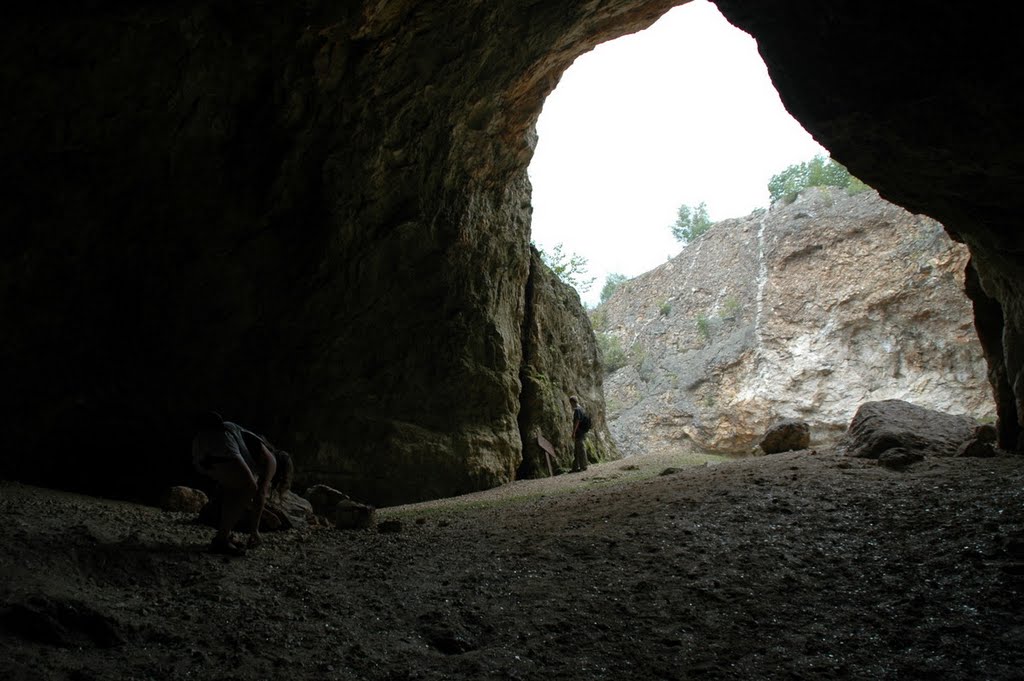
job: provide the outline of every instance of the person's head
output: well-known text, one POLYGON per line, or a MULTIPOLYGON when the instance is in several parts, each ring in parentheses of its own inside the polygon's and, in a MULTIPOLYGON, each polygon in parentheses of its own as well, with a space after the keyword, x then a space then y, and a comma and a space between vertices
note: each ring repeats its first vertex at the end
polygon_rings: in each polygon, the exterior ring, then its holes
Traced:
POLYGON ((280 498, 290 490, 294 473, 294 464, 291 455, 286 450, 274 449, 273 454, 277 463, 276 472, 271 482, 272 492, 280 498))
POLYGON ((574 407, 578 406, 579 402, 577 397, 575 396, 570 396, 569 399, 570 404, 574 407))

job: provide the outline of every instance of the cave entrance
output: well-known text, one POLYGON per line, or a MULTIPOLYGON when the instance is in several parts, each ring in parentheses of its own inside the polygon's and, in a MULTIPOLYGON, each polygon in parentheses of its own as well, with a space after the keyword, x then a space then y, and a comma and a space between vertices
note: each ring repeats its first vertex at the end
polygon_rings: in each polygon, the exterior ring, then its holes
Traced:
MULTIPOLYGON (((728 23, 711 2, 696 0, 668 12, 649 29, 603 44, 576 60, 546 102, 537 125, 539 141, 529 172, 533 188, 533 240, 550 259, 579 257, 584 266, 568 268, 567 277, 588 309, 606 360, 605 407, 613 437, 624 455, 679 449, 681 443, 728 454, 748 453, 769 424, 783 417, 810 421, 813 443, 838 438, 861 402, 888 399, 916 400, 920 386, 929 385, 922 406, 993 419, 985 361, 972 326, 970 304, 961 289, 966 250, 959 254, 936 221, 879 207, 877 220, 917 234, 907 244, 893 245, 891 278, 923 291, 945 286, 949 298, 921 300, 920 308, 900 303, 903 291, 884 291, 873 303, 866 300, 889 283, 870 283, 876 289, 844 293, 859 307, 855 315, 836 315, 814 295, 834 286, 831 278, 845 276, 842 286, 863 284, 868 277, 836 274, 825 257, 836 252, 854 260, 875 242, 856 239, 857 225, 815 241, 799 233, 787 255, 761 218, 770 203, 769 180, 789 167, 829 155, 784 108, 751 37, 728 23), (704 204, 714 223, 726 225, 750 246, 747 276, 757 284, 747 289, 701 271, 673 280, 660 266, 699 268, 671 233, 679 207, 704 204), (631 303, 602 304, 615 280, 642 279, 631 303), (797 276, 786 279, 790 294, 778 292, 782 276, 769 283, 768 268, 788 267, 813 282, 801 287, 797 276), (803 320, 806 329, 772 327, 764 320, 788 304, 791 318, 803 320), (749 366, 774 367, 767 384, 749 366), (938 319, 936 307, 948 314, 942 323, 923 328, 920 321, 938 319), (764 399, 772 380, 781 399, 764 399), (935 389, 947 376, 955 386, 935 389), (785 395, 791 383, 802 393, 785 395)), ((836 198, 804 196, 781 208, 789 230, 825 217, 836 198)))
POLYGON ((769 205, 768 180, 788 166, 828 153, 784 109, 751 36, 732 26, 709 0, 696 0, 670 10, 648 29, 607 42, 578 58, 546 101, 537 125, 539 140, 529 171, 533 189, 533 241, 549 256, 560 246, 563 256, 580 255, 588 265, 573 282, 588 308, 598 304, 606 278, 613 273, 632 277, 648 271, 681 251, 670 230, 679 206, 705 203, 712 220, 738 217, 769 205))

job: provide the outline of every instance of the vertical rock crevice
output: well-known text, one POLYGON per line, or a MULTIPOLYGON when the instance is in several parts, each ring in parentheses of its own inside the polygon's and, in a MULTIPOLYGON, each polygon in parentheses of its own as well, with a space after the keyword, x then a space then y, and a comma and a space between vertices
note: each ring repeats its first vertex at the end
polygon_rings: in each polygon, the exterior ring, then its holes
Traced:
POLYGON ((987 294, 973 261, 969 260, 965 268, 965 293, 971 301, 974 314, 974 324, 987 364, 987 372, 996 407, 998 446, 1009 451, 1019 450, 1024 443, 1020 442, 1021 434, 1014 391, 1009 381, 1004 360, 1005 350, 1003 346, 1004 324, 1003 310, 996 299, 987 294))

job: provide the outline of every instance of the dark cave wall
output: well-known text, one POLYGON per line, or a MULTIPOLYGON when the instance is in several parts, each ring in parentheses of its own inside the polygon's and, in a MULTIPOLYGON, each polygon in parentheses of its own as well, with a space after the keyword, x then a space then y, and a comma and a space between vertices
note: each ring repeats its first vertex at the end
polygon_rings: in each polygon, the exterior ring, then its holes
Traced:
POLYGON ((5 101, 0 146, 2 181, 15 201, 3 201, 0 308, 7 330, 0 341, 8 446, 0 475, 112 493, 151 493, 168 481, 187 478, 191 412, 212 407, 296 453, 300 482, 326 482, 378 505, 482 489, 511 480, 522 459, 519 423, 521 336, 529 262, 529 189, 525 172, 532 149, 532 123, 563 69, 599 37, 639 28, 653 21, 670 3, 529 3, 517 2, 240 3, 196 1, 168 3, 95 2, 69 11, 44 2, 18 9, 1 29, 0 89, 5 101))
MULTIPOLYGON (((325 481, 374 504, 410 501, 488 487, 510 480, 522 460, 522 423, 557 422, 561 412, 520 419, 523 321, 528 314, 529 189, 526 177, 536 115, 564 69, 594 43, 645 27, 676 2, 643 0, 610 2, 446 1, 232 3, 220 0, 158 3, 93 2, 70 10, 45 1, 13 10, 0 30, 1 180, 11 199, 1 203, 0 362, 7 441, 0 474, 41 482, 137 491, 188 476, 189 415, 197 408, 215 408, 295 452, 301 481, 325 481)), ((1011 67, 1013 22, 968 5, 782 1, 759 3, 724 0, 718 4, 732 21, 754 34, 786 105, 836 158, 894 202, 938 219, 971 246, 980 284, 1002 312, 1004 370, 1019 424, 1022 379, 1019 213, 1022 163, 1015 128, 1021 113, 1019 72, 1011 67)))

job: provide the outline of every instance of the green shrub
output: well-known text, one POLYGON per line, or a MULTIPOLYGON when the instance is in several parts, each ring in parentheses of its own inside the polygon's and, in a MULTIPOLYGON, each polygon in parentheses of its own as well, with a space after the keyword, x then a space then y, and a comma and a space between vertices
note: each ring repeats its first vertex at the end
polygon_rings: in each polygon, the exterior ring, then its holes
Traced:
POLYGON ((536 249, 541 259, 554 274, 564 283, 575 288, 579 294, 588 292, 595 279, 585 277, 588 270, 588 259, 576 253, 569 254, 565 253, 563 244, 559 243, 554 246, 551 251, 546 251, 531 241, 531 245, 536 249))
POLYGON ((710 329, 710 320, 704 313, 699 313, 696 318, 696 323, 697 329, 701 336, 707 341, 709 341, 711 336, 710 329))
POLYGON ((603 303, 607 301, 622 284, 629 280, 625 275, 618 273, 611 273, 607 275, 605 283, 600 294, 600 302, 603 303))
POLYGON ((639 371, 641 367, 647 359, 647 351, 641 346, 635 344, 630 348, 629 357, 632 365, 639 371))
POLYGON ((729 319, 734 319, 738 317, 742 309, 742 305, 735 297, 730 297, 724 301, 723 308, 723 317, 729 319))
POLYGON ((711 229, 714 224, 710 218, 705 202, 702 202, 694 208, 684 204, 678 208, 676 221, 669 229, 676 240, 685 245, 711 229))
POLYGON ((853 195, 873 189, 871 187, 856 177, 851 176, 850 182, 846 189, 848 195, 853 195))
POLYGON ((628 362, 627 354, 623 349, 617 336, 604 332, 600 332, 595 335, 603 369, 606 374, 610 374, 626 365, 628 362))

